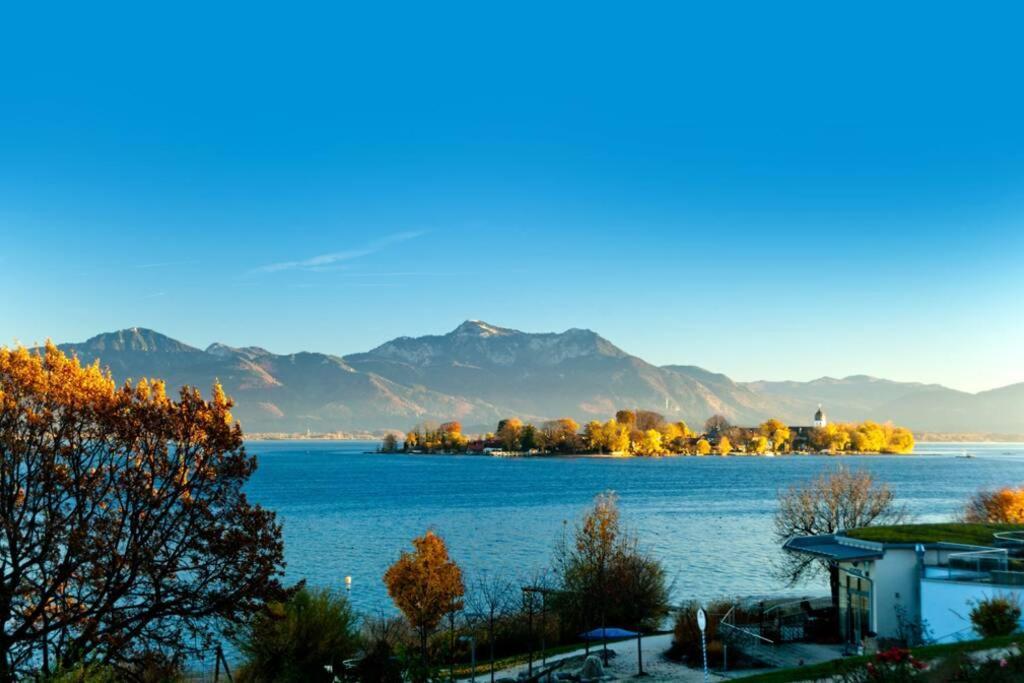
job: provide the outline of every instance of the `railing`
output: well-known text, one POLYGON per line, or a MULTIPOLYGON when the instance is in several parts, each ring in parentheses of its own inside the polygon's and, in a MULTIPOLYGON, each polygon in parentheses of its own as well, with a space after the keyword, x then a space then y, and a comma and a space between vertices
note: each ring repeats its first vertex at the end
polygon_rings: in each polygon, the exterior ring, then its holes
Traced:
POLYGON ((951 578, 958 576, 967 578, 973 575, 977 577, 988 574, 993 571, 1006 571, 1008 567, 1008 553, 1006 549, 998 548, 952 553, 948 556, 946 565, 951 578))
POLYGON ((775 647, 777 643, 753 630, 752 626, 761 629, 756 625, 748 625, 740 626, 735 624, 735 615, 736 605, 733 605, 720 621, 718 625, 718 634, 723 643, 727 647, 731 645, 752 659, 769 664, 775 664, 776 660, 775 647))
POLYGON ((1003 532, 997 532, 993 534, 995 539, 1002 542, 1007 545, 1019 549, 1024 550, 1024 531, 1005 531, 1003 532))
MULTIPOLYGON (((926 568, 923 578, 1014 586, 1024 585, 1024 571, 1020 571, 1017 565, 1021 560, 1010 558, 1008 551, 1005 547, 952 553, 948 557, 945 565, 926 568)), ((1003 532, 996 536, 1003 542, 1020 542, 1024 548, 1024 535, 1020 532, 1003 532), (1012 534, 1017 537, 1007 537, 1012 534)))
POLYGON ((973 640, 977 638, 972 626, 968 626, 956 631, 937 637, 929 637, 928 643, 940 643, 957 642, 967 640, 973 640))
POLYGON ((1016 571, 1003 571, 995 570, 990 573, 990 577, 991 583, 1006 586, 1019 586, 1024 585, 1024 572, 1016 571))
POLYGON ((799 641, 808 637, 807 628, 809 623, 816 614, 833 607, 831 596, 810 599, 806 598, 779 604, 765 610, 762 616, 761 632, 764 633, 766 629, 776 636, 776 641, 782 643, 799 641))

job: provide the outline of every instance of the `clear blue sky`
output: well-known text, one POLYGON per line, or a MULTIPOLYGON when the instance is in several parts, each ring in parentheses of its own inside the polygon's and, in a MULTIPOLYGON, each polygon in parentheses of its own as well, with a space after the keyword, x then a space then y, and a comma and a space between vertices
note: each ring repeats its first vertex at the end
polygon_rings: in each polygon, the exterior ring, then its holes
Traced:
POLYGON ((655 4, 476 3, 296 4, 38 5, 3 9, 0 22, 0 336, 3 341, 80 340, 101 332, 140 324, 192 343, 258 344, 275 351, 359 352, 397 335, 445 332, 467 317, 537 332, 587 326, 653 363, 694 363, 745 380, 870 374, 978 390, 1024 380, 1024 106, 1019 4, 714 3, 714 11, 655 4))

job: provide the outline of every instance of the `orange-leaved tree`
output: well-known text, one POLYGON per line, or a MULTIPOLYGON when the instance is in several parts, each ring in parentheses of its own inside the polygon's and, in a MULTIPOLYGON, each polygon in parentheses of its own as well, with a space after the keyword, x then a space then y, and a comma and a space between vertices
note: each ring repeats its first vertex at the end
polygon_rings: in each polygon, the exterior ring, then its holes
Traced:
POLYGON ((791 431, 786 424, 777 419, 773 418, 761 424, 759 427, 760 434, 768 439, 774 452, 786 452, 792 441, 791 431))
POLYGON ((996 490, 982 490, 973 495, 966 505, 963 515, 964 521, 972 523, 1006 523, 1019 524, 1024 523, 1024 488, 1003 488, 996 490))
POLYGON ((422 663, 427 666, 427 643, 430 633, 435 630, 445 615, 460 610, 465 591, 461 568, 450 558, 443 538, 428 530, 424 535, 413 540, 414 552, 403 551, 398 560, 384 573, 384 579, 389 595, 419 635, 422 663))
POLYGON ((130 675, 155 657, 174 662, 209 647, 218 636, 257 611, 266 600, 282 598, 283 545, 274 514, 249 503, 241 490, 257 464, 244 450, 241 430, 230 414, 231 402, 217 385, 209 402, 195 389, 184 387, 176 401, 167 396, 162 382, 144 380, 119 387, 97 364, 84 367, 49 342, 43 351, 0 348, 0 682, 49 673, 79 661, 101 661, 130 675))

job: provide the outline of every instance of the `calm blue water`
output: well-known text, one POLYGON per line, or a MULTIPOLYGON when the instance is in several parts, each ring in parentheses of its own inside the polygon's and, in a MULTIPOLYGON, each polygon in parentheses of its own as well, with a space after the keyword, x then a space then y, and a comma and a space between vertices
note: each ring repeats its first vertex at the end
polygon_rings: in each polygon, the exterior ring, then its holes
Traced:
POLYGON ((768 569, 780 552, 771 535, 776 492, 841 464, 869 470, 892 487, 898 498, 922 521, 946 520, 978 487, 1024 483, 1024 444, 919 444, 917 456, 733 458, 593 459, 504 459, 475 456, 418 456, 363 454, 377 444, 350 442, 250 442, 247 448, 259 458, 259 469, 247 489, 252 499, 277 512, 284 526, 288 579, 305 579, 312 585, 340 588, 346 575, 353 576, 352 602, 362 611, 392 610, 380 577, 410 540, 430 527, 444 536, 454 557, 469 575, 482 570, 525 578, 548 564, 549 552, 567 520, 571 524, 600 491, 616 490, 624 521, 638 532, 642 542, 663 561, 675 583, 675 599, 761 594, 786 590, 768 569), (966 451, 975 459, 956 458, 966 451))

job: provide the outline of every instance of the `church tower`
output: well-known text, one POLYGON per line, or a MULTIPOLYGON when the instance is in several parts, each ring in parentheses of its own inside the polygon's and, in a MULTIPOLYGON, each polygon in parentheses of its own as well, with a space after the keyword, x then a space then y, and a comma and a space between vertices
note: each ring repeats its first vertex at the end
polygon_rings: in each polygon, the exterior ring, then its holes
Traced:
POLYGON ((821 428, 827 426, 827 418, 822 408, 820 403, 818 409, 814 415, 813 426, 817 428, 821 428))

